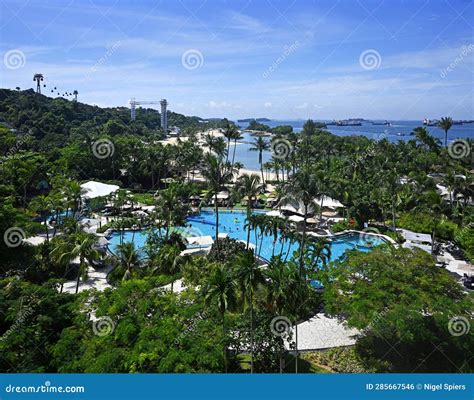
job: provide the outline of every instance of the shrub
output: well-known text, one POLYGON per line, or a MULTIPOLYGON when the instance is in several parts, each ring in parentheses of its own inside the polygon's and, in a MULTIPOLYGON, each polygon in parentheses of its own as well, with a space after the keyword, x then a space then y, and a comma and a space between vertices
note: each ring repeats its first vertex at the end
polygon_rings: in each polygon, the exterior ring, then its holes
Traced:
MULTIPOLYGON (((410 213, 406 212, 401 214, 398 220, 397 225, 398 227, 417 232, 431 234, 433 230, 434 222, 434 218, 426 214, 418 213, 410 213)), ((438 224, 435 234, 437 238, 448 240, 453 240, 458 229, 458 226, 454 223, 450 221, 443 221, 438 224)))
POLYGON ((347 348, 339 347, 323 351, 305 354, 303 357, 312 362, 330 368, 333 372, 348 373, 355 373, 374 372, 376 371, 367 370, 357 355, 353 347, 347 348))

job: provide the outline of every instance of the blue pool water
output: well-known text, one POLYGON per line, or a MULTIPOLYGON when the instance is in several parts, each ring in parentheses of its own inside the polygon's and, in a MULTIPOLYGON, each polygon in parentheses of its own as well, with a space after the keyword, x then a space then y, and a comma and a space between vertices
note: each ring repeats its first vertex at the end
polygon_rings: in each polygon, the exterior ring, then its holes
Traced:
MULTIPOLYGON (((370 242, 360 235, 356 234, 347 234, 349 235, 339 236, 331 241, 331 261, 335 260, 342 256, 346 250, 357 249, 361 251, 370 251, 371 246, 376 246, 384 243, 384 240, 375 236, 370 236, 370 242)), ((224 210, 219 210, 219 233, 226 233, 229 237, 240 240, 246 241, 247 237, 247 232, 245 228, 246 212, 239 210, 230 211, 224 210)), ((215 239, 216 230, 215 227, 215 213, 211 210, 202 210, 200 215, 194 216, 188 218, 188 226, 182 230, 185 236, 211 236, 215 239)), ((271 259, 274 239, 273 235, 263 235, 263 240, 259 231, 251 231, 250 243, 257 243, 256 236, 258 234, 258 246, 256 250, 257 255, 260 251, 260 256, 268 260, 271 259)), ((124 242, 133 241, 138 249, 145 245, 147 235, 147 231, 126 231, 123 236, 124 242)), ((289 252, 289 256, 299 248, 298 244, 292 244, 278 236, 275 248, 275 255, 282 253, 283 257, 289 252)), ((109 247, 113 252, 120 242, 120 233, 114 231, 109 238, 109 247)))

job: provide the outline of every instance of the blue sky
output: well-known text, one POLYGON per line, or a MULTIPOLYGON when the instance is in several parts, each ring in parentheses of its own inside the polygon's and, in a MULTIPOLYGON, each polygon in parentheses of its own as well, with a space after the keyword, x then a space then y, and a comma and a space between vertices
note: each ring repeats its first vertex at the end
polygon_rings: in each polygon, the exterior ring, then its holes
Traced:
POLYGON ((79 90, 79 101, 102 106, 125 106, 131 98, 155 101, 166 97, 172 110, 189 115, 238 118, 264 116, 277 119, 313 118, 324 119, 355 117, 398 119, 438 118, 447 114, 457 118, 472 118, 474 114, 474 37, 474 5, 472 1, 407 1, 310 1, 306 0, 212 1, 101 1, 97 0, 27 1, 1 0, 0 5, 0 52, 2 57, 0 87, 33 87, 32 75, 39 71, 46 76, 44 94, 52 95, 49 89, 55 86, 61 93, 79 90), (16 65, 14 56, 19 54, 20 62, 16 65))

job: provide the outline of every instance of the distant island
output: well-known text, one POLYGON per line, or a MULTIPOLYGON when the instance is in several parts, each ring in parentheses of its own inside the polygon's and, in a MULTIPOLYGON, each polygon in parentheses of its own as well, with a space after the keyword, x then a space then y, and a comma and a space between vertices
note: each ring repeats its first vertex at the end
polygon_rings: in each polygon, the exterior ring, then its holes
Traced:
POLYGON ((246 122, 248 123, 252 121, 263 122, 267 122, 271 121, 270 119, 266 118, 248 118, 244 119, 239 119, 236 121, 241 122, 246 122))

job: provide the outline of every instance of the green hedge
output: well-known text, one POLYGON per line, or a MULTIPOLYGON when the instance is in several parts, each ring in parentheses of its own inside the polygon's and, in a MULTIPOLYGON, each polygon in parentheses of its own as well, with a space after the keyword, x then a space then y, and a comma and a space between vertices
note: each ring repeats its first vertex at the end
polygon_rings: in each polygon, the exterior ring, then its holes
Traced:
MULTIPOLYGON (((415 232, 431 234, 434 226, 434 220, 430 215, 419 213, 401 213, 397 222, 397 227, 407 229, 415 232)), ((436 231, 436 237, 446 240, 454 240, 456 233, 459 229, 457 225, 450 221, 443 221, 438 224, 436 231)))

